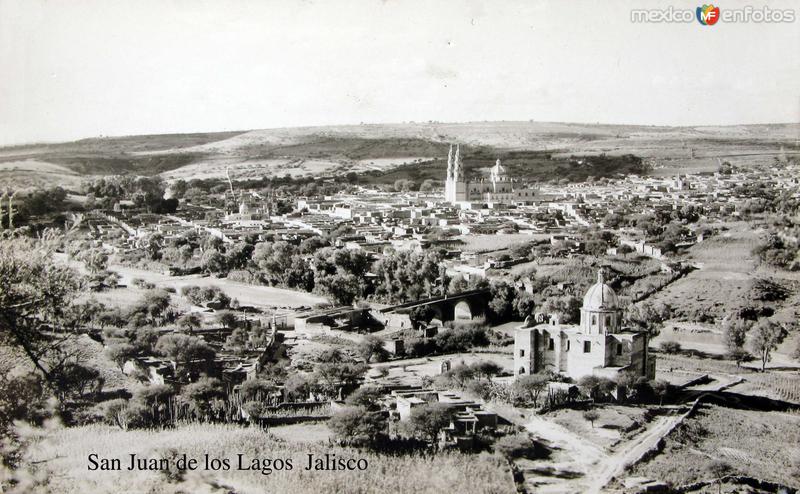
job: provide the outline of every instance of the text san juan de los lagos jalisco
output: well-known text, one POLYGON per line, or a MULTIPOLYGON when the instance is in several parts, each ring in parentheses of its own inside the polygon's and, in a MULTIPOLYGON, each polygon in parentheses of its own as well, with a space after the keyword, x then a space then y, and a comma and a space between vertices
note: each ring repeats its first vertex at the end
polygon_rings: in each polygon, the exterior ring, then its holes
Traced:
POLYGON ((206 454, 198 458, 182 454, 172 458, 146 458, 133 453, 121 458, 104 458, 93 452, 87 458, 87 467, 89 471, 163 471, 174 470, 193 471, 197 470, 210 471, 259 471, 264 475, 269 475, 274 472, 299 470, 312 471, 363 471, 369 469, 368 461, 363 458, 348 458, 326 453, 321 455, 309 453, 299 461, 295 458, 249 458, 245 455, 240 453, 232 457, 219 458, 206 454))

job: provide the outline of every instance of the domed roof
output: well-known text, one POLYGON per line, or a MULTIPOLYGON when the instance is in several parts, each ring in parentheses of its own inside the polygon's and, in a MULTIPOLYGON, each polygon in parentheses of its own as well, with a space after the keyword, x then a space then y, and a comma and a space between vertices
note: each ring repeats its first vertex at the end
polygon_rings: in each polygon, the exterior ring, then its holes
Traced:
POLYGON ((602 270, 598 272, 598 282, 590 287, 585 296, 583 302, 583 309, 592 311, 617 309, 619 306, 618 298, 615 292, 609 285, 605 284, 602 270))

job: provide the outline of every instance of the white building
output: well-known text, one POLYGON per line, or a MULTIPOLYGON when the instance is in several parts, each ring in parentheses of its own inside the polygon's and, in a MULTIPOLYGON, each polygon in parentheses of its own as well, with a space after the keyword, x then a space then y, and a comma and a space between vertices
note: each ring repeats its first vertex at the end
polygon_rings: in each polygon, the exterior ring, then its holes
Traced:
POLYGON ((455 205, 467 206, 472 203, 495 204, 509 204, 526 203, 532 201, 534 197, 534 190, 526 188, 515 188, 516 181, 509 177, 499 158, 490 170, 488 180, 484 178, 467 181, 460 154, 460 148, 457 144, 454 155, 451 144, 448 156, 448 164, 445 185, 445 201, 455 205))
POLYGON ((551 371, 566 375, 576 380, 588 375, 615 378, 619 373, 628 372, 651 379, 655 378, 655 358, 648 353, 649 336, 646 332, 622 328, 622 313, 616 293, 604 280, 602 270, 598 274, 598 282, 589 288, 584 298, 579 325, 563 325, 552 315, 549 322, 531 327, 522 327, 515 330, 514 367, 516 376, 551 371))

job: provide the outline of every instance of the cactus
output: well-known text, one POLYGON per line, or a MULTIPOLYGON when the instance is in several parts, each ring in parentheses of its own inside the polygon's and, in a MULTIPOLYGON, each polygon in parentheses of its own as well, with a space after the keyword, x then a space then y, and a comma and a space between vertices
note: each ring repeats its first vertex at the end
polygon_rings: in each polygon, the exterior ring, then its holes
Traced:
POLYGON ((14 229, 13 220, 13 200, 16 194, 16 192, 12 192, 8 197, 8 221, 9 229, 12 230, 14 229))
POLYGON ((0 230, 1 232, 4 228, 3 224, 4 212, 3 205, 7 196, 7 192, 4 192, 0 197, 0 230))

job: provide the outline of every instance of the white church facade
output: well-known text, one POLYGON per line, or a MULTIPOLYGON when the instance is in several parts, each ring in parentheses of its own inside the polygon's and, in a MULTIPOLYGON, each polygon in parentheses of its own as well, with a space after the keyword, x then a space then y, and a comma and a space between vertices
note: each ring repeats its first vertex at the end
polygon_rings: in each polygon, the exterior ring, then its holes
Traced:
POLYGON ((622 313, 616 293, 604 280, 602 270, 598 275, 598 282, 589 288, 584 298, 579 325, 561 325, 556 317, 551 316, 550 321, 530 327, 521 327, 515 330, 514 359, 514 370, 516 376, 551 371, 576 379, 590 375, 613 379, 621 373, 629 372, 651 380, 655 378, 655 359, 648 351, 649 333, 622 328, 622 313))
POLYGON ((499 204, 514 204, 531 202, 534 198, 534 190, 527 188, 516 188, 516 181, 508 176, 499 159, 494 166, 490 169, 488 179, 484 178, 477 180, 467 180, 460 153, 460 148, 457 144, 454 151, 452 144, 448 153, 447 172, 445 183, 445 201, 453 205, 468 206, 473 203, 478 203, 490 205, 499 204))

